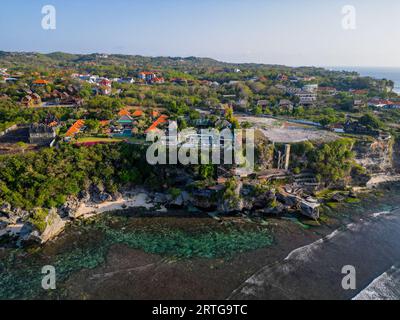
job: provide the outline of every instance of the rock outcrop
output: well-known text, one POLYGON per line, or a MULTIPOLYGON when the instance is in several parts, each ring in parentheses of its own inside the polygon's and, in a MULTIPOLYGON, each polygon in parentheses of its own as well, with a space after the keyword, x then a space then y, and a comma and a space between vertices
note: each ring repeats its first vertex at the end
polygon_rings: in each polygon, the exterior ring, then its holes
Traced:
POLYGON ((67 220, 61 218, 56 209, 51 209, 48 214, 45 220, 46 224, 46 228, 45 229, 40 235, 40 239, 41 243, 44 243, 60 234, 64 229, 67 222, 67 220))
POLYGON ((389 172, 393 171, 393 148, 394 142, 393 138, 389 135, 382 135, 377 138, 373 138, 362 140, 358 140, 354 146, 354 150, 356 153, 356 162, 360 165, 366 169, 367 173, 371 174, 375 174, 389 172))
POLYGON ((216 192, 213 190, 203 189, 205 190, 197 190, 191 193, 191 202, 193 206, 201 209, 207 211, 211 211, 216 210, 216 209, 218 205, 218 200, 216 196, 216 192))

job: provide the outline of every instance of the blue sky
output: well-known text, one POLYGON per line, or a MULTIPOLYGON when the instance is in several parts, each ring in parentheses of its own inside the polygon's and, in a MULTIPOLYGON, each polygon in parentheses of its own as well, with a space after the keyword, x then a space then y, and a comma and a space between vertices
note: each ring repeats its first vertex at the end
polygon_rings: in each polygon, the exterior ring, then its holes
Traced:
POLYGON ((400 28, 400 1, 396 0, 282 0, 278 1, 266 0, 126 0, 68 0, 2 0, 0 15, 0 50, 11 51, 34 51, 45 52, 62 51, 76 53, 91 53, 95 52, 137 54, 155 56, 192 56, 210 57, 229 62, 258 62, 291 65, 352 66, 400 66, 400 46, 398 36, 400 28), (41 28, 42 6, 52 4, 57 10, 57 30, 45 30, 41 28), (343 5, 353 5, 356 9, 356 30, 346 30, 342 28, 342 9, 343 5))

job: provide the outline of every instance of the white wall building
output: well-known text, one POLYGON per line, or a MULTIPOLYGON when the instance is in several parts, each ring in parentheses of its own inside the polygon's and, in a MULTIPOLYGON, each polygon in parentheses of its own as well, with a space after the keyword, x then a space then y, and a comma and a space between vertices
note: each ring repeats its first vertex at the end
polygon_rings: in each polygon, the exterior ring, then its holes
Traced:
POLYGON ((312 93, 317 92, 318 88, 318 84, 308 84, 304 86, 303 87, 303 91, 310 92, 312 93))

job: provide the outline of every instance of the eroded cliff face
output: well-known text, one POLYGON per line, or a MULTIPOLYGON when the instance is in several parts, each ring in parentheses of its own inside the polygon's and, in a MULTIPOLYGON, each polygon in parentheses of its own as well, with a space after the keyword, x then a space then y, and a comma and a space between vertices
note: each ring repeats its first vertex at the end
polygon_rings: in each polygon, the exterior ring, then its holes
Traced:
POLYGON ((381 137, 362 140, 358 140, 355 145, 353 150, 356 154, 356 162, 367 170, 367 173, 372 175, 377 174, 382 174, 392 172, 395 170, 394 159, 394 138, 388 135, 380 136, 381 137))
POLYGON ((397 139, 393 144, 393 167, 394 171, 398 174, 400 173, 400 139, 397 139))

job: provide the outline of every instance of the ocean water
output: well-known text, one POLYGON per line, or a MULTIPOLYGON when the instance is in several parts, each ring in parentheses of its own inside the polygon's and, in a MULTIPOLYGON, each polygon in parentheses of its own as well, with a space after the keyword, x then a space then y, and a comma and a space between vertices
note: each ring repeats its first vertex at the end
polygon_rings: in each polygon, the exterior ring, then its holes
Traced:
POLYGON ((400 201, 400 186, 396 185, 390 190, 385 191, 381 198, 370 197, 363 200, 356 206, 352 205, 337 210, 351 216, 355 210, 363 213, 361 221, 354 221, 332 232, 323 238, 308 245, 296 249, 289 253, 286 258, 273 264, 267 265, 251 276, 229 295, 229 299, 304 299, 387 300, 400 300, 400 294, 400 201), (343 266, 353 266, 355 270, 356 289, 347 290, 343 288, 342 282, 345 275, 342 271, 343 266))
POLYGON ((400 259, 399 233, 400 225, 400 210, 394 210, 383 214, 371 214, 360 223, 352 223, 343 228, 334 231, 326 237, 311 244, 294 250, 282 261, 275 264, 266 266, 248 279, 239 288, 235 290, 229 298, 233 300, 240 299, 310 299, 323 300, 327 299, 380 300, 400 300, 400 272, 397 264, 400 259), (345 275, 342 271, 343 266, 353 266, 355 271, 354 275, 356 288, 347 290, 342 287, 342 281, 345 275))
POLYGON ((394 81, 395 85, 394 90, 396 93, 400 94, 400 68, 390 67, 327 67, 331 70, 342 71, 353 71, 357 72, 362 76, 367 76, 379 79, 386 79, 394 81))

